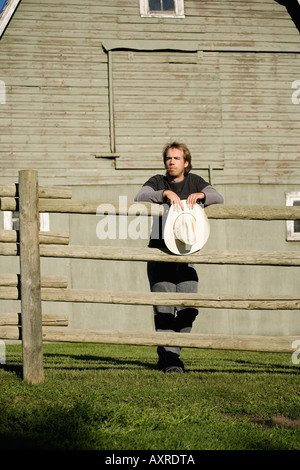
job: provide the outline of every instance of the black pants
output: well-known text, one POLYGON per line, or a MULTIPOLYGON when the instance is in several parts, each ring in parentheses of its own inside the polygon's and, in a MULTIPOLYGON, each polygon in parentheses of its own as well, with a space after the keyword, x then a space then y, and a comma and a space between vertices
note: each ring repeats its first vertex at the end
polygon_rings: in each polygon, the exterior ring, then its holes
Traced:
MULTIPOLYGON (((197 293, 198 289, 198 277, 194 265, 185 263, 148 262, 147 269, 151 292, 197 293)), ((156 331, 183 332, 190 332, 194 321, 198 313, 198 309, 193 307, 189 308, 173 305, 175 306, 154 306, 154 321, 156 331)), ((167 347, 164 349, 180 354, 180 348, 176 347, 167 347)))

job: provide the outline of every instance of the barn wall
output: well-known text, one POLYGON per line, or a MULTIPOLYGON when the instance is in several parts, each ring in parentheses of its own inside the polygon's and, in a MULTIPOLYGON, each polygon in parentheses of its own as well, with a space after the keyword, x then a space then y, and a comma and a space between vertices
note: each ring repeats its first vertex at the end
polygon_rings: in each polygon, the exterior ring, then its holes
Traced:
POLYGON ((230 184, 238 182, 257 183, 299 182, 299 108, 292 103, 292 83, 300 77, 299 33, 285 8, 275 1, 225 2, 185 1, 185 18, 141 18, 138 0, 68 2, 23 0, 2 39, 0 51, 1 79, 6 83, 6 104, 1 106, 1 180, 12 181, 20 168, 34 167, 40 169, 40 177, 52 183, 83 184, 109 183, 130 177, 129 182, 141 182, 145 174, 161 168, 161 147, 171 138, 183 138, 190 146, 196 164, 195 169, 204 170, 210 164, 222 169, 214 171, 216 182, 230 184), (108 71, 109 54, 111 58, 111 84, 108 71), (112 131, 115 135, 112 149, 112 131))

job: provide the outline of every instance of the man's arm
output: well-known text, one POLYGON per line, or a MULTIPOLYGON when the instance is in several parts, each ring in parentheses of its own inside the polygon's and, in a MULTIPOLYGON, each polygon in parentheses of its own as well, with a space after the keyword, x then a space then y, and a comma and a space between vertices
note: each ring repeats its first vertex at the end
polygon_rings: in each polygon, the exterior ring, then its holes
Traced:
POLYGON ((205 196, 204 203, 205 206, 208 206, 212 204, 222 204, 224 203, 224 199, 223 196, 210 185, 208 185, 201 191, 203 192, 205 196))
POLYGON ((163 189, 164 190, 155 190, 151 187, 146 185, 141 188, 141 189, 134 199, 134 201, 139 201, 157 203, 161 204, 164 202, 164 198, 168 198, 171 205, 178 205, 183 211, 183 205, 178 195, 172 191, 163 189))
MULTIPOLYGON (((164 201, 164 197, 168 197, 171 204, 177 204, 181 205, 179 197, 176 194, 169 190, 154 190, 152 187, 145 185, 140 190, 134 199, 136 201, 140 201, 157 203, 162 204, 164 201)), ((212 186, 208 185, 199 193, 194 193, 189 196, 187 203, 193 205, 198 201, 203 202, 205 206, 213 204, 224 204, 224 199, 212 186)))
POLYGON ((187 203, 188 207, 193 207, 195 203, 199 202, 203 204, 204 204, 205 207, 210 205, 213 204, 221 204, 225 203, 223 198, 212 186, 208 185, 202 191, 202 192, 190 194, 187 200, 187 203))
POLYGON ((151 187, 146 185, 144 186, 143 186, 135 197, 134 200, 140 202, 140 201, 158 203, 162 204, 164 196, 163 195, 164 190, 155 190, 151 187))

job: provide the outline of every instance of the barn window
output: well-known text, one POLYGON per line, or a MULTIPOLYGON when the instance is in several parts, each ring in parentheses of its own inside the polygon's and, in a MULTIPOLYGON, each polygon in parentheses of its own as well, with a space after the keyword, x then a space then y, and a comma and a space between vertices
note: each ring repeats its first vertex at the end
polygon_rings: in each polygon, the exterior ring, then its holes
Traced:
MULTIPOLYGON (((292 241, 300 241, 300 220, 294 220, 290 221, 287 221, 287 240, 292 241)), ((300 206, 300 192, 290 192, 286 194, 286 205, 289 206, 300 206)))
POLYGON ((184 0, 140 0, 140 6, 141 16, 149 17, 184 17, 184 0))

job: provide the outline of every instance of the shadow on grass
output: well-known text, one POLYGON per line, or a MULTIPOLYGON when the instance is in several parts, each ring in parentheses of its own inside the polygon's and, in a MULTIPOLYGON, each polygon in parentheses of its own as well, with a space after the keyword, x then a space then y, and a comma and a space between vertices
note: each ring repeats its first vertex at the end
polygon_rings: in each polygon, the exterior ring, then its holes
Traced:
POLYGON ((44 353, 45 363, 45 367, 52 368, 54 364, 52 360, 60 359, 60 360, 55 367, 59 367, 61 369, 74 369, 78 370, 87 369, 93 370, 118 369, 124 370, 124 368, 128 369, 139 368, 153 370, 157 369, 157 364, 155 361, 152 363, 135 359, 125 359, 110 357, 86 355, 82 355, 78 356, 73 354, 44 353), (83 364, 85 362, 87 364, 85 368, 83 364))
POLYGON ((0 450, 71 450, 75 450, 79 449, 83 450, 91 448, 92 438, 92 433, 90 425, 95 419, 91 406, 87 406, 87 403, 78 403, 68 409, 60 408, 53 405, 44 406, 26 407, 23 413, 18 409, 14 409, 0 408, 0 450))
MULTIPOLYGON (((79 354, 74 351, 58 351, 44 350, 44 368, 50 370, 72 370, 76 371, 87 370, 139 370, 158 371, 157 362, 156 348, 151 348, 146 354, 141 356, 130 353, 124 357, 124 351, 118 351, 119 356, 114 349, 112 354, 107 353, 93 354, 87 351, 83 352, 79 354)), ((211 356, 206 349, 204 354, 199 350, 199 356, 194 356, 188 353, 182 355, 185 368, 187 373, 205 373, 216 374, 220 373, 227 374, 262 374, 262 373, 282 375, 286 376, 299 375, 299 367, 292 364, 276 362, 276 358, 262 356, 262 360, 255 355, 240 357, 236 357, 224 354, 224 350, 220 356, 217 351, 213 350, 211 356)), ((19 355, 11 360, 13 361, 0 367, 6 371, 14 373, 16 376, 22 378, 23 373, 22 368, 22 359, 19 355)))
MULTIPOLYGON (((124 368, 129 370, 138 368, 152 370, 158 370, 157 363, 155 358, 152 363, 135 359, 125 358, 127 359, 112 357, 88 355, 82 355, 51 353, 44 353, 44 357, 50 361, 45 360, 45 367, 51 369, 53 366, 52 359, 61 359, 55 367, 62 369, 84 370, 88 369, 93 370, 102 370, 115 369, 124 370, 124 368), (87 363, 86 367, 83 366, 83 362, 87 363), (75 361, 79 361, 77 365, 75 361), (68 366, 64 365, 68 362, 68 366)), ((193 361, 186 360, 186 372, 213 373, 219 373, 258 374, 265 373, 289 375, 299 375, 299 368, 292 366, 273 363, 267 363, 226 358, 226 362, 229 364, 206 368, 204 364, 203 367, 197 367, 193 361)), ((198 362, 201 363, 200 357, 198 362)))
MULTIPOLYGON (((133 439, 139 442, 141 429, 137 427, 133 430, 133 423, 137 422, 131 418, 130 395, 119 408, 119 402, 110 397, 109 387, 98 394, 90 394, 81 393, 81 399, 73 387, 77 385, 71 381, 70 390, 66 385, 66 394, 63 383, 61 389, 64 393, 58 397, 51 390, 44 396, 38 396, 39 401, 35 402, 35 396, 29 388, 25 388, 26 394, 22 395, 22 387, 17 389, 5 406, 0 407, 0 450, 66 450, 113 449, 117 438, 120 445, 129 449, 133 439)), ((130 387, 132 383, 130 373, 134 370, 156 370, 156 358, 153 350, 139 358, 134 353, 119 357, 115 350, 112 356, 107 353, 99 355, 88 352, 80 354, 60 350, 60 352, 45 351, 45 368, 50 371, 63 369, 71 371, 92 370, 123 370, 128 371, 130 387)), ((217 354, 201 354, 200 350, 198 355, 186 354, 186 364, 188 373, 228 374, 271 374, 276 374, 284 379, 290 375, 299 374, 299 367, 289 366, 286 362, 282 364, 277 363, 276 358, 252 356, 231 357, 224 354, 220 361, 217 354)), ((241 448, 270 449, 287 449, 291 447, 287 440, 289 437, 284 434, 272 443, 260 429, 274 427, 278 435, 277 427, 291 428, 291 421, 282 421, 289 419, 278 415, 271 421, 262 420, 259 416, 249 416, 249 420, 258 427, 255 434, 247 435, 247 442, 242 442, 239 432, 246 424, 239 424, 238 419, 229 415, 225 429, 232 434, 232 445, 241 448), (239 427, 235 430, 232 423, 239 427)), ((22 367, 17 363, 21 358, 14 356, 14 363, 4 367, 7 371, 22 375, 22 367)), ((194 432, 201 425, 210 427, 207 418, 199 416, 199 421, 194 423, 194 432)), ((155 407, 148 405, 153 401, 145 400, 144 417, 149 410, 154 413, 155 407)), ((173 423, 164 416, 163 425, 173 423)), ((186 380, 186 387, 194 381, 186 380)), ((183 420, 183 432, 187 429, 183 420)), ((292 425, 296 427, 299 423, 293 421, 292 425)), ((223 436, 223 427, 219 431, 223 436)), ((277 414, 282 411, 278 408, 277 414)))
POLYGON ((0 367, 1 369, 6 371, 9 372, 13 373, 18 377, 22 378, 23 376, 23 369, 22 364, 20 365, 6 364, 2 364, 0 367))

